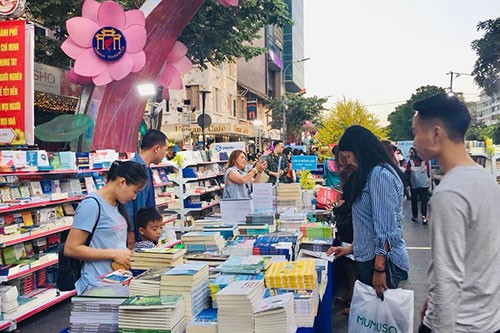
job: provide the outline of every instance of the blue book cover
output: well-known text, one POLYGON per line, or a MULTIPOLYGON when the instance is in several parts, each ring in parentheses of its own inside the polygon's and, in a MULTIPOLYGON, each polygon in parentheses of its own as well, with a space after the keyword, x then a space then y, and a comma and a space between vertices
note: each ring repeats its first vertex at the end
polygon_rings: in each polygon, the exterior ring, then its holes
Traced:
POLYGON ((43 194, 51 194, 52 192, 52 185, 51 180, 45 179, 41 179, 40 182, 43 194))
POLYGON ((213 324, 217 324, 217 309, 216 309, 209 308, 204 310, 199 314, 197 315, 192 324, 207 323, 213 324))
POLYGON ((204 263, 185 263, 187 264, 182 264, 174 267, 174 268, 169 271, 164 274, 166 275, 194 275, 203 269, 207 267, 208 267, 208 265, 204 263))
POLYGON ((103 176, 99 175, 95 175, 93 176, 95 185, 97 190, 105 186, 105 180, 103 176))
POLYGON ((26 151, 26 163, 27 167, 34 167, 38 166, 38 161, 37 163, 38 157, 37 152, 35 151, 26 151))

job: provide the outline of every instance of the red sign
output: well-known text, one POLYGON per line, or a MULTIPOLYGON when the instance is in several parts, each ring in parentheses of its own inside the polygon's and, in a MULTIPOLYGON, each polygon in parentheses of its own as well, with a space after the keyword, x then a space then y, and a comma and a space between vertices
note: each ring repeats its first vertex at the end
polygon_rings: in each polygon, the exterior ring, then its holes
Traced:
MULTIPOLYGON (((8 136, 4 135, 0 136, 0 144, 25 144, 25 41, 25 21, 21 20, 7 21, 0 22, 0 129, 11 129, 16 134, 13 140, 8 136)), ((7 131, 3 130, 2 133, 7 131)))

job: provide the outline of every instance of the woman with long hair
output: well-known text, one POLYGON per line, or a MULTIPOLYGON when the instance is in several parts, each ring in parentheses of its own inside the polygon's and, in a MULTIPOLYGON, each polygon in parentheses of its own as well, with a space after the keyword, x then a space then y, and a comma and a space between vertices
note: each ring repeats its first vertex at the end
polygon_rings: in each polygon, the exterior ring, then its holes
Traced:
POLYGON ((69 257, 77 258, 84 261, 81 272, 81 277, 75 284, 78 296, 82 294, 87 288, 95 286, 99 280, 99 276, 108 272, 112 271, 112 262, 129 269, 131 252, 127 247, 127 232, 131 223, 124 207, 125 203, 135 198, 137 194, 144 186, 148 178, 145 168, 135 161, 114 161, 108 173, 106 185, 97 191, 88 195, 79 205, 76 211, 73 224, 66 241, 64 248, 64 254, 69 257), (87 239, 91 236, 90 244, 86 245, 87 239))
POLYGON ((401 222, 403 215, 402 209, 403 195, 403 174, 394 161, 387 153, 379 140, 367 129, 361 126, 355 125, 348 128, 344 133, 339 143, 339 149, 353 171, 350 177, 350 199, 352 203, 353 244, 348 247, 333 247, 328 250, 328 254, 334 254, 336 258, 353 252, 356 264, 356 278, 362 282, 373 287, 381 299, 386 288, 396 288, 401 280, 406 279, 409 268, 409 260, 405 242, 402 237, 401 222))
POLYGON ((254 168, 247 172, 244 172, 247 160, 247 156, 245 152, 241 150, 234 150, 230 155, 228 160, 227 167, 224 177, 224 185, 225 183, 223 198, 228 199, 244 199, 249 198, 252 190, 251 184, 255 181, 257 176, 261 174, 267 167, 267 162, 257 162, 254 168))

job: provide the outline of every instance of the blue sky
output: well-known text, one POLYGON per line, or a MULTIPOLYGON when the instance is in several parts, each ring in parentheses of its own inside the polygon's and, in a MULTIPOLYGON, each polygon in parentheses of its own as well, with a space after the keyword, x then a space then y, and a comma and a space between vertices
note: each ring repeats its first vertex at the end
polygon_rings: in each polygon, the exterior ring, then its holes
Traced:
MULTIPOLYGON (((305 81, 308 95, 331 96, 329 103, 333 104, 336 100, 343 97, 359 100, 386 125, 386 117, 398 105, 407 100, 416 89, 423 85, 449 86, 451 77, 445 74, 450 71, 468 73, 472 72, 476 56, 470 46, 472 41, 482 36, 482 32, 477 32, 476 25, 480 21, 500 16, 500 0, 352 0, 348 1, 330 0, 304 0, 305 56, 312 58, 305 63, 305 81)), ((463 92, 467 101, 478 100, 479 90, 470 76, 461 76, 453 80, 453 91, 463 92)))

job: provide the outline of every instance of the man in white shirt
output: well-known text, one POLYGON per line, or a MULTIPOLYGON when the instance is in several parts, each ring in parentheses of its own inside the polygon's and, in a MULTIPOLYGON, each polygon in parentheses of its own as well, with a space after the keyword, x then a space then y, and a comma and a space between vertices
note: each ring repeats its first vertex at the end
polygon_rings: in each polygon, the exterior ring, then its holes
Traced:
POLYGON ((431 199, 432 233, 432 254, 428 274, 429 295, 422 308, 422 322, 418 333, 474 332, 491 333, 500 331, 500 218, 500 187, 492 176, 486 170, 475 163, 464 148, 464 137, 470 122, 470 115, 465 105, 455 97, 444 94, 438 94, 417 102, 413 106, 417 112, 413 120, 414 144, 421 157, 425 160, 435 159, 445 174, 439 185, 434 191, 431 199))

